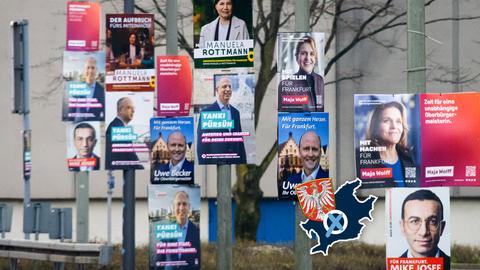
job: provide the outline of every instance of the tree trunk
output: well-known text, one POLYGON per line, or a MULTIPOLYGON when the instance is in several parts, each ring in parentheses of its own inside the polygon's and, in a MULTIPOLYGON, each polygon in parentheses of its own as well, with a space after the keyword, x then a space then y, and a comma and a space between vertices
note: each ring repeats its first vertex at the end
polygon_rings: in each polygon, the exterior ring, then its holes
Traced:
POLYGON ((237 181, 233 188, 233 195, 237 205, 235 216, 235 239, 240 240, 238 239, 256 241, 256 234, 260 219, 260 204, 263 193, 260 188, 259 183, 262 173, 260 173, 260 166, 251 164, 247 165, 237 165, 236 167, 237 181))

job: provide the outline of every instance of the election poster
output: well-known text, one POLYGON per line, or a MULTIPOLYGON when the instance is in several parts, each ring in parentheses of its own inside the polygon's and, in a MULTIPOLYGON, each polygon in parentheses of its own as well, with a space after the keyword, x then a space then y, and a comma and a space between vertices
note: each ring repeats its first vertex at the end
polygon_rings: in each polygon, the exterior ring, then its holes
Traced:
POLYGON ((449 93, 435 94, 428 94, 370 95, 355 95, 355 141, 357 172, 357 176, 364 181, 364 188, 388 187, 472 186, 480 186, 476 172, 480 162, 480 131, 477 122, 480 116, 478 108, 480 93, 449 93))
POLYGON ((149 269, 152 270, 179 268, 177 269, 200 269, 201 252, 200 247, 200 187, 196 186, 182 185, 148 185, 148 205, 150 236, 150 244, 149 269))
POLYGON ((444 93, 440 94, 420 94, 421 114, 420 113, 421 124, 422 166, 422 177, 423 181, 422 186, 480 186, 480 180, 477 173, 477 168, 480 168, 480 127, 478 124, 480 117, 480 93, 444 93))
POLYGON ((188 56, 157 56, 157 116, 189 116, 192 94, 192 75, 190 65, 190 61, 188 56))
POLYGON ((420 186, 420 168, 419 164, 420 156, 420 125, 418 117, 419 108, 416 95, 407 94, 391 95, 355 95, 354 100, 355 104, 354 109, 355 115, 354 122, 356 163, 357 167, 357 175, 363 182, 362 188, 401 187, 411 187, 420 186))
POLYGON ((197 98, 195 102, 202 102, 195 105, 197 128, 197 155, 199 164, 252 164, 255 162, 254 119, 254 106, 255 74, 246 72, 248 73, 225 73, 213 74, 210 78, 212 81, 210 89, 202 88, 196 90, 195 96, 199 95, 201 98, 197 98))
POLYGON ((100 3, 94 2, 67 2, 67 10, 66 51, 97 51, 99 47, 100 18, 101 8, 100 3))
POLYGON ((450 217, 450 203, 449 188, 445 187, 433 187, 431 188, 391 188, 386 190, 385 206, 386 226, 387 235, 386 258, 387 270, 404 269, 410 269, 414 270, 427 269, 450 270, 450 230, 451 226, 450 217))
POLYGON ((328 128, 329 117, 328 113, 317 112, 307 113, 292 113, 278 112, 278 163, 277 178, 278 196, 282 199, 296 199, 295 187, 300 184, 307 181, 325 178, 329 178, 328 143, 329 143, 328 128))
POLYGON ((62 121, 69 121, 78 122, 85 121, 104 121, 105 117, 105 93, 104 89, 105 77, 105 54, 102 52, 73 52, 65 51, 63 57, 63 76, 66 82, 66 87, 63 95, 62 112, 62 121))
POLYGON ((77 172, 80 171, 85 171, 100 170, 100 122, 91 122, 69 123, 67 125, 67 163, 69 171, 77 172))
POLYGON ((149 121, 153 114, 153 92, 106 92, 107 102, 106 123, 105 148, 105 170, 112 170, 135 169, 144 169, 144 165, 148 164, 150 151, 148 146, 150 142, 149 121))
POLYGON ((106 21, 106 91, 154 91, 155 87, 154 48, 154 14, 106 14, 106 21))
POLYGON ((195 68, 218 68, 241 67, 253 67, 254 63, 254 49, 252 19, 252 0, 193 0, 194 10, 193 18, 194 26, 194 56, 195 68))
POLYGON ((23 176, 25 180, 29 180, 31 176, 32 163, 31 160, 31 130, 24 130, 22 131, 23 139, 23 176))
POLYGON ((173 118, 154 118, 150 119, 151 157, 150 155, 151 167, 151 178, 150 182, 153 184, 194 184, 194 155, 193 151, 194 135, 194 122, 193 117, 175 117, 173 118))
POLYGON ((324 111, 324 68, 322 64, 324 57, 324 33, 278 33, 277 38, 277 68, 279 81, 278 86, 278 111, 285 111, 298 112, 307 111, 324 111))

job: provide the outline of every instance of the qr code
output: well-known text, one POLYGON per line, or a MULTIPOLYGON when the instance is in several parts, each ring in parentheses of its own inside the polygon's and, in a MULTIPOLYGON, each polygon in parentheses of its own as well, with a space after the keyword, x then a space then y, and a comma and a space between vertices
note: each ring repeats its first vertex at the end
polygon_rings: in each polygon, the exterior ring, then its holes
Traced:
POLYGON ((466 166, 466 177, 476 177, 476 166, 466 166))
POLYGON ((416 167, 406 167, 405 170, 405 178, 416 178, 416 167))

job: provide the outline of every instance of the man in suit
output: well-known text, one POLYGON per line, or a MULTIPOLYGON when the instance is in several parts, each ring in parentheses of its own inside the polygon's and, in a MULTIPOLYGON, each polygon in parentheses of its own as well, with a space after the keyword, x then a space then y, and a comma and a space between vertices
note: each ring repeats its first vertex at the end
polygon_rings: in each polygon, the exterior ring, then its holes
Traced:
POLYGON ((422 189, 414 192, 408 195, 403 202, 402 207, 400 226, 401 231, 408 243, 409 249, 400 256, 402 258, 415 258, 440 257, 444 259, 444 270, 450 270, 450 257, 443 252, 438 246, 439 241, 445 227, 446 223, 443 219, 443 205, 440 199, 436 194, 429 190, 422 189))
POLYGON ((95 130, 93 126, 88 123, 80 123, 74 128, 73 135, 74 143, 77 153, 71 160, 79 166, 69 166, 69 171, 83 171, 98 170, 100 163, 100 158, 93 153, 94 148, 97 142, 95 130), (93 165, 89 165, 93 163, 93 165))
POLYGON ((190 204, 188 192, 181 190, 175 194, 172 207, 177 226, 177 230, 179 237, 172 240, 181 243, 181 246, 189 249, 182 252, 157 255, 157 260, 155 269, 163 269, 167 270, 176 269, 200 269, 200 239, 199 228, 194 223, 190 222, 188 217, 190 213, 190 204))
POLYGON ((85 80, 86 85, 86 89, 89 90, 87 95, 83 96, 74 96, 71 98, 80 98, 89 100, 91 101, 85 102, 86 107, 76 107, 78 108, 69 107, 68 112, 68 120, 73 120, 74 122, 89 121, 104 121, 104 116, 105 112, 104 107, 105 96, 104 91, 104 87, 96 81, 97 73, 97 62, 95 58, 89 57, 85 62, 83 76, 85 80))
POLYGON ((299 143, 299 156, 302 161, 303 167, 301 171, 288 177, 288 182, 295 184, 301 183, 317 179, 329 177, 329 170, 323 170, 320 165, 320 161, 323 150, 321 143, 320 137, 313 131, 306 131, 301 137, 299 143))
POLYGON ((176 131, 169 134, 167 141, 167 146, 170 156, 170 160, 167 164, 157 163, 154 168, 153 177, 151 180, 152 184, 161 183, 174 183, 179 182, 183 184, 187 183, 193 183, 194 169, 192 162, 186 160, 185 156, 187 148, 185 135, 179 131, 176 131))
MULTIPOLYGON (((106 141, 105 160, 106 158, 105 168, 106 170, 127 169, 143 169, 143 167, 140 163, 137 154, 133 152, 134 148, 132 147, 122 147, 123 152, 114 152, 112 148, 112 129, 115 127, 126 127, 133 118, 134 113, 135 109, 133 102, 130 98, 126 97, 121 97, 117 102, 117 115, 108 126, 106 132, 106 141), (125 152, 125 150, 131 150, 131 152, 125 152)), ((114 143, 119 145, 124 144, 130 144, 133 142, 130 140, 119 140, 114 143)))
POLYGON ((246 154, 243 140, 238 142, 202 142, 203 138, 203 134, 207 133, 240 132, 242 131, 239 111, 230 104, 229 101, 232 95, 232 81, 227 77, 223 77, 218 80, 218 83, 215 89, 217 97, 217 99, 214 103, 202 110, 202 113, 209 112, 224 112, 227 116, 226 118, 233 121, 233 126, 230 128, 202 128, 203 120, 200 119, 197 131, 198 138, 197 149, 198 160, 200 164, 242 164, 246 163, 246 154))

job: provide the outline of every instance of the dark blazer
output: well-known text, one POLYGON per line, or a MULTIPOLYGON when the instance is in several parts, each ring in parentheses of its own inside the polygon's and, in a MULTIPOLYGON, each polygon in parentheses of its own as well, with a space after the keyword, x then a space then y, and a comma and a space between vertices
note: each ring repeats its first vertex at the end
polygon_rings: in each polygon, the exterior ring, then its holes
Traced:
MULTIPOLYGON (((130 44, 128 43, 123 47, 122 54, 126 55, 125 56, 125 62, 127 58, 130 58, 130 44)), ((140 55, 140 47, 139 45, 135 45, 135 58, 139 57, 140 55)))
MULTIPOLYGON (((133 169, 143 169, 143 166, 141 164, 135 165, 112 165, 112 161, 139 161, 137 154, 133 152, 124 152, 116 153, 112 152, 112 145, 111 136, 113 127, 121 127, 125 126, 123 122, 116 116, 113 121, 108 125, 106 132, 106 140, 105 147, 106 145, 105 154, 105 170, 110 170, 133 169)), ((131 144, 131 140, 126 142, 115 142, 120 143, 131 144)))
MULTIPOLYGON (((439 250, 439 257, 445 258, 444 259, 444 270, 450 270, 451 259, 450 256, 446 255, 440 248, 439 250)), ((399 257, 402 258, 407 258, 407 256, 408 250, 407 250, 399 257)))
MULTIPOLYGON (((104 87, 97 82, 95 82, 93 98, 96 98, 98 103, 100 103, 102 106, 98 108, 89 108, 87 111, 87 108, 68 108, 66 118, 64 116, 64 120, 72 121, 76 122, 89 121, 104 121, 105 117, 105 98, 104 87), (86 117, 82 116, 76 117, 69 117, 68 115, 72 113, 93 113, 95 117, 86 117)), ((68 105, 68 98, 64 102, 68 105)))
POLYGON ((169 163, 166 164, 158 163, 154 166, 154 171, 152 174, 151 178, 151 182, 152 184, 165 183, 165 184, 170 183, 180 183, 185 184, 187 181, 187 185, 189 183, 193 184, 194 174, 194 167, 193 163, 185 159, 182 165, 181 170, 187 172, 191 172, 190 176, 188 177, 180 176, 175 180, 161 181, 162 176, 158 176, 158 180, 155 179, 155 171, 166 172, 170 172, 169 163))
MULTIPOLYGON (((278 110, 283 111, 313 111, 324 112, 324 82, 323 77, 313 71, 310 75, 312 76, 312 80, 306 79, 308 80, 282 80, 278 87, 278 110), (308 104, 282 104, 282 98, 292 95, 304 95, 308 93, 308 104), (307 93, 303 93, 299 91, 295 92, 288 92, 283 90, 284 84, 287 81, 292 83, 287 87, 298 88, 305 88, 310 87, 310 91, 307 93), (317 100, 317 96, 321 96, 321 100, 317 100)), ((300 69, 295 75, 309 75, 300 69)))
MULTIPOLYGON (((402 167, 404 179, 407 180, 405 173, 405 167, 416 167, 415 163, 410 153, 397 149, 397 151, 402 167)), ((367 187, 373 188, 378 187, 395 187, 397 186, 393 178, 384 178, 380 179, 367 179, 370 180, 378 180, 380 183, 364 183, 363 186, 364 188, 367 187), (383 185, 383 181, 385 181, 383 185)), ((360 169, 365 168, 386 168, 382 163, 377 164, 359 165, 360 157, 360 152, 358 148, 356 150, 356 163, 357 177, 363 180, 361 177, 360 169)), ((417 175, 417 183, 409 183, 405 180, 405 187, 418 187, 420 183, 420 178, 419 173, 420 171, 417 167, 416 171, 417 175)), ((381 159, 379 152, 371 152, 371 160, 377 160, 381 159)), ((412 180, 414 178, 407 178, 412 180)))
MULTIPOLYGON (((294 174, 289 177, 287 181, 288 181, 291 183, 302 183, 302 179, 301 174, 302 176, 302 171, 301 171, 298 173, 294 174)), ((319 167, 319 169, 314 179, 327 178, 329 177, 329 172, 328 170, 326 171, 319 167)))
MULTIPOLYGON (((181 269, 185 270, 194 269, 200 269, 201 256, 200 243, 200 237, 199 228, 192 222, 188 221, 187 233, 185 238, 185 242, 190 242, 191 248, 195 248, 197 251, 197 253, 186 253, 182 254, 178 260, 185 261, 189 264, 186 266, 179 266, 169 267, 169 269, 181 269), (197 264, 194 264, 196 260, 197 264)), ((166 254, 158 254, 157 257, 157 261, 166 261, 166 254)), ((155 267, 155 270, 165 269, 165 266, 155 267)), ((171 254, 173 255, 178 256, 178 254, 171 254)))
MULTIPOLYGON (((91 170, 99 170, 100 166, 100 157, 96 156, 98 155, 93 154, 93 157, 96 158, 96 164, 94 168, 91 170)), ((78 172, 80 171, 80 168, 76 167, 72 167, 74 168, 69 168, 69 171, 78 172)), ((77 156, 76 156, 72 158, 77 158, 77 156)))
MULTIPOLYGON (((197 145, 197 152, 199 164, 246 164, 246 156, 245 147, 243 142, 212 143, 201 143, 202 134, 203 134, 201 127, 201 121, 199 121, 197 132, 197 136, 198 140, 197 145), (202 154, 206 154, 208 153, 212 154, 229 153, 237 153, 240 158, 234 159, 206 159, 202 158, 202 154)), ((238 110, 231 105, 230 104, 231 118, 234 122, 234 127, 230 132, 240 132, 242 131, 240 119, 240 114, 238 110)), ((221 111, 221 110, 216 100, 212 105, 210 105, 201 111, 221 111)), ((213 132, 228 132, 228 129, 209 129, 204 131, 209 133, 213 132)))

